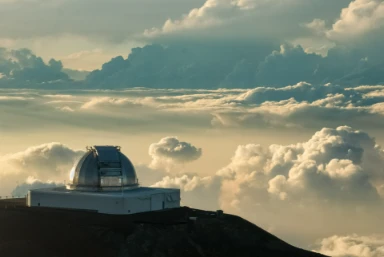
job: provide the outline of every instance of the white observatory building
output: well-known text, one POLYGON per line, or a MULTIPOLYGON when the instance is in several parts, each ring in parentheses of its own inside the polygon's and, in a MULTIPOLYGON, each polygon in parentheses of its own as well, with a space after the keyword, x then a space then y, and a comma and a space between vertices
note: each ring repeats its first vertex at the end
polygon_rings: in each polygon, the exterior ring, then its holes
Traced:
POLYGON ((92 147, 87 147, 87 151, 81 159, 75 165, 71 172, 71 181, 68 185, 61 187, 30 190, 27 195, 27 205, 30 207, 45 207, 86 210, 109 214, 129 214, 167 209, 180 207, 180 189, 143 187, 140 187, 135 169, 129 159, 120 151, 120 147, 116 146, 94 146, 92 147))

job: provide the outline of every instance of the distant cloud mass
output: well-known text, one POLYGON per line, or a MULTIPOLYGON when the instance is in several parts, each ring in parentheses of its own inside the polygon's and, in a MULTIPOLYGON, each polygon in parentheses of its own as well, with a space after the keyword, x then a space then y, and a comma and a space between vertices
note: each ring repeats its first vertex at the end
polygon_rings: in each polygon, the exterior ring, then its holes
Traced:
POLYGON ((24 151, 8 155, 2 156, 1 160, 21 168, 23 167, 27 167, 32 170, 40 170, 39 172, 41 175, 43 171, 50 172, 54 172, 58 170, 58 167, 71 163, 77 158, 81 156, 85 152, 81 150, 73 150, 67 146, 56 142, 52 142, 54 143, 44 144, 28 148, 24 151))
POLYGON ((326 57, 313 53, 307 53, 302 47, 289 44, 278 45, 261 43, 255 44, 244 44, 236 42, 229 44, 219 43, 215 45, 203 44, 190 44, 186 43, 171 44, 166 47, 161 45, 149 45, 142 48, 133 49, 128 58, 118 57, 103 65, 102 69, 91 72, 86 81, 89 85, 101 88, 132 87, 171 88, 247 88, 265 85, 279 87, 304 81, 315 84, 336 83, 346 86, 355 86, 363 84, 370 85, 384 83, 383 71, 384 63, 375 61, 376 57, 370 56, 357 50, 350 50, 339 47, 330 50, 326 57))
MULTIPOLYGON (((0 51, 0 87, 48 87, 65 87, 114 89, 138 87, 161 88, 197 88, 201 89, 234 88, 251 88, 263 86, 281 87, 298 83, 302 81, 317 85, 321 84, 332 83, 350 87, 355 86, 384 84, 384 55, 378 50, 384 43, 384 6, 381 0, 342 0, 334 2, 311 0, 266 1, 258 0, 237 1, 221 0, 208 0, 199 7, 194 8, 181 17, 168 19, 163 25, 141 30, 141 37, 132 32, 132 37, 142 42, 144 46, 132 48, 128 56, 117 56, 104 63, 101 68, 88 73, 63 68, 61 61, 51 59, 47 64, 28 49, 10 50, 3 47, 0 51), (278 21, 270 18, 279 16, 278 21)), ((66 57, 71 59, 96 50, 82 50, 66 57)), ((67 2, 61 8, 70 8, 67 2)))
POLYGON ((69 79, 68 75, 62 72, 63 67, 61 62, 54 59, 51 59, 47 64, 40 58, 27 49, 13 50, 8 50, 4 48, 0 48, 0 72, 3 76, 0 80, 0 86, 4 86, 9 87, 9 84, 15 84, 16 88, 18 83, 25 84, 26 82, 39 83, 62 80, 63 81, 68 81, 69 79))
MULTIPOLYGON (((384 6, 382 0, 346 0, 330 1, 308 0, 205 0, 179 2, 170 0, 160 3, 150 0, 145 4, 137 1, 126 3, 114 0, 108 4, 92 1, 93 11, 89 11, 88 4, 68 1, 35 5, 28 1, 8 1, 0 3, 0 23, 5 24, 0 34, 0 46, 14 49, 28 45, 45 52, 41 47, 35 47, 38 39, 71 37, 86 41, 88 49, 78 49, 70 39, 67 47, 76 49, 66 54, 56 54, 66 61, 105 51, 98 44, 112 48, 131 40, 144 47, 132 48, 127 59, 128 52, 105 63, 101 69, 93 71, 82 86, 116 88, 142 86, 160 88, 201 88, 273 86, 280 86, 306 81, 310 83, 339 83, 351 86, 361 84, 377 84, 383 82, 383 56, 379 50, 384 41, 384 6), (83 14, 82 18, 90 22, 82 22, 77 15, 79 11, 83 14), (151 10, 146 9, 146 4, 153 6, 151 10), (55 25, 50 26, 48 20, 52 20, 55 25)), ((86 74, 65 69, 53 61, 47 64, 35 63, 33 67, 18 67, 8 58, 3 58, 0 67, 1 78, 13 69, 18 78, 36 83, 68 79, 68 75, 75 80, 84 79, 86 74)), ((1 55, 15 51, 31 56, 25 49, 11 51, 3 49, 1 55)), ((99 57, 110 58, 109 53, 99 57)))
POLYGON ((177 137, 166 137, 161 139, 158 143, 154 143, 149 146, 149 154, 152 158, 151 166, 156 167, 166 165, 182 164, 194 161, 200 158, 202 154, 202 149, 198 148, 187 142, 180 141, 177 137))

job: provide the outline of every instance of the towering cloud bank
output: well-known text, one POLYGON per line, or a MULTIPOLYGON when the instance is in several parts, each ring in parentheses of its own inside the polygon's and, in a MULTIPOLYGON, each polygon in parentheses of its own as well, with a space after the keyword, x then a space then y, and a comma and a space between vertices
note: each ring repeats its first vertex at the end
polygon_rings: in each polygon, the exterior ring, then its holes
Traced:
POLYGON ((148 45, 142 48, 134 48, 126 60, 120 56, 103 65, 102 69, 91 72, 88 76, 86 82, 92 87, 110 88, 129 87, 178 88, 217 88, 221 87, 238 88, 249 88, 259 86, 271 86, 280 87, 304 81, 315 84, 322 84, 330 82, 338 83, 342 85, 355 86, 362 84, 379 84, 384 82, 383 72, 384 62, 370 58, 367 52, 339 47, 330 50, 326 57, 312 53, 308 53, 300 46, 295 46, 291 44, 284 44, 280 46, 276 44, 232 42, 228 43, 211 43, 201 44, 193 43, 173 43, 166 45, 148 45))
POLYGON ((223 188, 224 186, 222 204, 229 208, 233 207, 246 208, 249 195, 264 196, 266 201, 276 198, 282 201, 305 202, 312 204, 316 201, 325 201, 330 204, 338 204, 342 202, 346 204, 350 202, 363 205, 373 203, 377 203, 382 195, 381 189, 384 177, 384 153, 366 133, 354 130, 349 127, 339 127, 335 129, 323 129, 315 134, 309 141, 288 146, 272 145, 266 149, 258 145, 251 144, 239 146, 229 165, 216 174, 224 178, 223 188))
MULTIPOLYGON (((128 57, 118 56, 105 63, 100 70, 95 70, 88 75, 85 83, 67 82, 66 86, 75 85, 102 88, 142 87, 165 88, 201 88, 273 86, 279 87, 304 81, 315 84, 334 83, 351 86, 362 84, 379 84, 384 82, 384 69, 383 54, 379 49, 384 43, 384 6, 382 0, 341 0, 335 1, 301 0, 272 1, 262 0, 206 0, 201 6, 191 9, 182 16, 175 15, 161 24, 160 18, 153 28, 145 30, 142 26, 151 26, 145 18, 136 29, 131 27, 123 33, 123 28, 115 26, 114 31, 101 29, 106 24, 111 22, 111 16, 106 23, 100 21, 108 16, 104 13, 88 13, 87 18, 103 23, 97 36, 120 41, 128 35, 143 42, 144 47, 133 48, 128 57)), ((52 60, 47 64, 27 50, 13 51, 2 49, 0 55, 0 86, 17 86, 22 83, 26 87, 57 80, 68 81, 68 76, 62 72, 61 62, 52 60), (8 79, 5 83, 4 78, 17 79, 17 82, 8 79)), ((49 11, 59 7, 68 11, 65 15, 73 15, 72 11, 83 6, 70 1, 45 6, 49 11)), ((0 5, 4 10, 1 20, 18 8, 25 8, 17 1, 8 1, 0 5)), ((79 32, 72 29, 82 27, 81 31, 91 38, 95 37, 94 30, 87 28, 86 24, 72 25, 71 30, 75 35, 79 32)), ((67 25, 77 19, 68 19, 58 31, 68 33, 67 25)), ((126 5, 114 0, 108 8, 126 5)), ((16 37, 10 31, 2 30, 3 36, 16 37)), ((186 2, 185 8, 199 4, 186 2)), ((29 6, 37 11, 42 11, 39 7, 29 6)), ((50 30, 45 32, 49 34, 56 34, 50 30)), ((72 75, 77 72, 65 70, 72 75)))
POLYGON ((353 86, 360 84, 378 84, 384 82, 384 69, 383 56, 379 49, 384 42, 383 25, 383 2, 379 0, 366 0, 314 1, 295 0, 275 1, 252 0, 246 1, 208 0, 199 8, 195 8, 178 19, 168 19, 163 26, 146 30, 144 34, 151 42, 163 45, 149 45, 142 48, 134 49, 126 61, 121 57, 115 58, 99 71, 93 72, 88 78, 89 83, 101 85, 164 87, 213 88, 222 87, 251 87, 269 85, 277 87, 302 81, 316 84, 330 82, 353 86))

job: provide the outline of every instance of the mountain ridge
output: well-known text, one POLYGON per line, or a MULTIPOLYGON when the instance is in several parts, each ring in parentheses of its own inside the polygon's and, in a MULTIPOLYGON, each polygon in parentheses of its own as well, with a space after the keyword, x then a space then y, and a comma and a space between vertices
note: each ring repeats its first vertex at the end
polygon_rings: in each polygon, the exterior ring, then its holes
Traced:
POLYGON ((283 241, 266 231, 238 216, 218 212, 206 211, 184 207, 153 212, 114 216, 93 212, 56 209, 38 207, 30 208, 25 206, 25 198, 19 199, 0 200, 0 224, 2 228, 0 232, 0 256, 27 257, 62 257, 69 256, 73 257, 92 256, 97 257, 150 256, 192 256, 226 256, 258 256, 266 257, 270 256, 305 257, 325 257, 323 255, 297 248, 283 241))

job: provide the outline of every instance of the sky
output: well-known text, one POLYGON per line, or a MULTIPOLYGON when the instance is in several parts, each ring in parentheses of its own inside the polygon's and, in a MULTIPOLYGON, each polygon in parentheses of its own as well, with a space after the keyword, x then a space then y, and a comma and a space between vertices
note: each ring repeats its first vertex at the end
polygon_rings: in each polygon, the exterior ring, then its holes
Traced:
POLYGON ((0 196, 23 195, 31 188, 68 184, 70 169, 83 154, 87 145, 119 145, 135 165, 140 183, 145 186, 181 188, 183 205, 210 210, 220 209, 243 217, 294 245, 336 257, 383 257, 384 229, 380 226, 384 209, 384 61, 382 47, 384 40, 384 0, 165 0, 125 1, 77 0, 0 0, 0 196))

